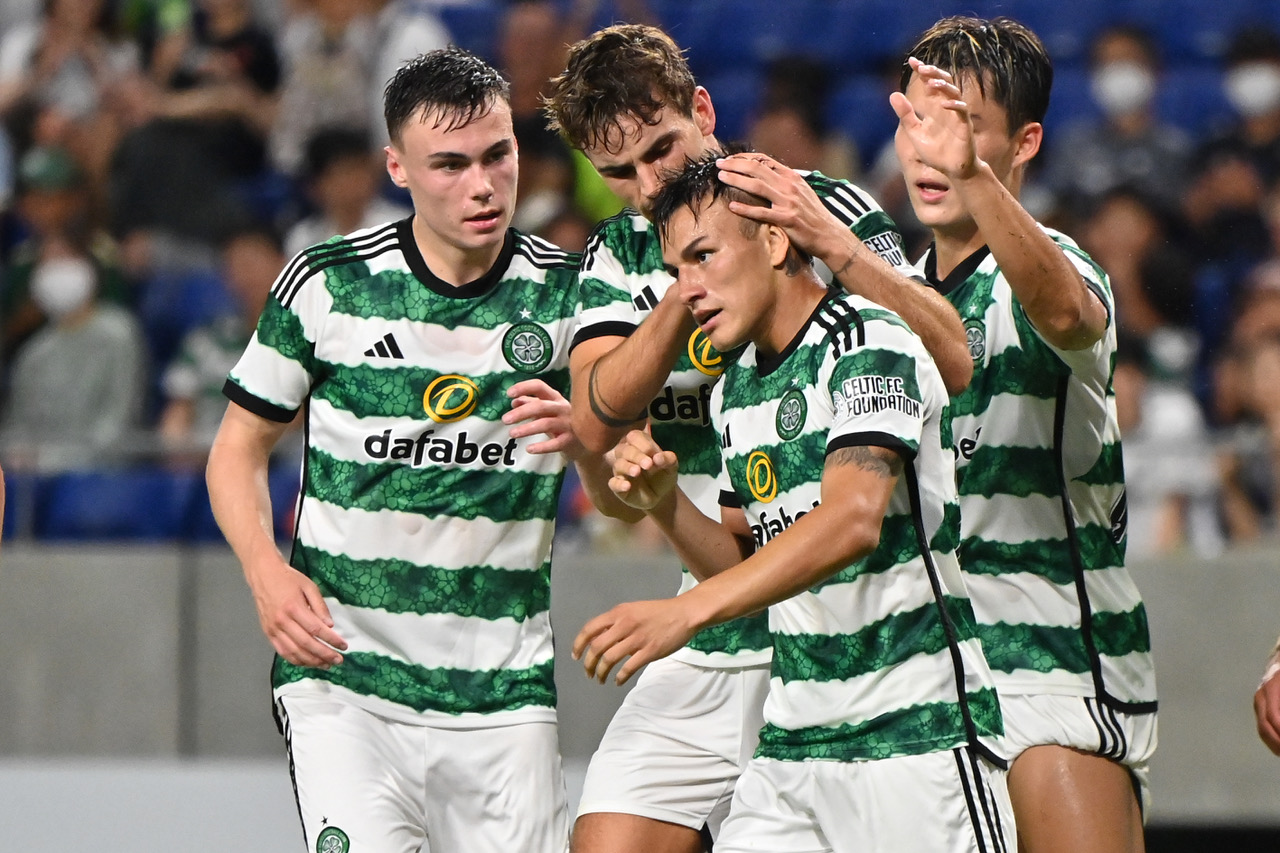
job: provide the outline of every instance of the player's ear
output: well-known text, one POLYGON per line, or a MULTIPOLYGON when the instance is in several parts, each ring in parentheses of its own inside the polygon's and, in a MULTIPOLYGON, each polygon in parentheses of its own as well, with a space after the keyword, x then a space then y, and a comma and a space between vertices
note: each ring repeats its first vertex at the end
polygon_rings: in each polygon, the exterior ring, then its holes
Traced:
POLYGON ((716 123, 716 117, 714 107, 709 93, 704 87, 698 86, 695 90, 693 100, 693 119, 700 132, 705 138, 714 134, 716 123))
POLYGON ((766 224, 762 226, 765 231, 765 239, 770 263, 776 269, 782 269, 786 266, 791 247, 790 239, 784 229, 772 224, 766 224))
POLYGON ((406 188, 408 186, 404 168, 400 161, 399 156, 393 145, 389 145, 384 148, 386 155, 386 165, 387 171, 393 182, 397 186, 401 188, 406 188))
POLYGON ((1043 126, 1037 122, 1028 122, 1015 132, 1015 148, 1013 162, 1014 168, 1024 165, 1037 155, 1043 140, 1043 126))

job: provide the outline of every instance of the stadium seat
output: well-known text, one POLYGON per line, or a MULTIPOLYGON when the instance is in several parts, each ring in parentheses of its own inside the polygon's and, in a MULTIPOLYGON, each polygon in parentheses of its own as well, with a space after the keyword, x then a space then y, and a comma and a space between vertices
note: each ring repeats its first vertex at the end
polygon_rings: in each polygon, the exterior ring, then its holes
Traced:
POLYGON ((474 53, 491 62, 496 61, 498 29, 503 12, 504 4, 495 0, 471 0, 471 2, 439 6, 438 14, 451 36, 453 43, 474 53))
POLYGON ((1157 112, 1163 120, 1182 128, 1194 137, 1203 137, 1215 127, 1232 119, 1234 115, 1223 94, 1221 72, 1215 67, 1180 66, 1166 68, 1157 98, 1157 112))
POLYGON ((1055 70, 1054 82, 1050 98, 1049 109, 1044 122, 1048 134, 1056 134, 1081 121, 1091 121, 1100 118, 1101 114, 1091 95, 1088 69, 1080 66, 1067 66, 1055 70))
POLYGON ((849 77, 833 91, 827 106, 827 119, 830 127, 843 133, 853 140, 864 165, 873 162, 881 148, 892 138, 897 126, 897 118, 887 99, 891 90, 891 83, 878 75, 860 74, 849 77))
POLYGON ((201 475, 196 472, 175 472, 156 467, 138 469, 79 471, 50 475, 38 490, 33 533, 41 540, 143 540, 157 541, 181 539, 194 490, 201 475))
POLYGON ((1162 0, 1158 3, 1159 17, 1153 21, 1158 38, 1163 47, 1165 63, 1170 67, 1198 64, 1215 67, 1221 62, 1232 39, 1238 31, 1250 26, 1267 25, 1267 16, 1263 9, 1277 5, 1271 2, 1260 3, 1255 0, 1215 0, 1211 4, 1192 0, 1162 0))
POLYGON ((754 70, 719 72, 702 80, 711 95, 716 114, 716 135, 718 140, 726 143, 744 139, 754 112, 758 105, 762 91, 762 80, 760 74, 754 70))

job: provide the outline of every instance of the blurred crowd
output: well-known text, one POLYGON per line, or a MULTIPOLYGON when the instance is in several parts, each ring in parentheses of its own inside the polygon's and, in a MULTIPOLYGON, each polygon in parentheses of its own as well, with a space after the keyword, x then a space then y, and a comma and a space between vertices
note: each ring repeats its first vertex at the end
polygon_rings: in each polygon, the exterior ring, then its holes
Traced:
MULTIPOLYGON (((521 160, 517 227, 581 250, 594 223, 620 209, 586 162, 545 129, 538 98, 545 81, 562 67, 565 46, 600 25, 621 19, 662 24, 670 4, 595 0, 484 0, 464 17, 465 0, 9 0, 0 12, 0 452, 6 471, 61 471, 145 461, 198 468, 225 407, 221 383, 247 341, 272 282, 293 254, 332 235, 409 215, 408 199, 388 182, 383 165, 382 87, 402 60, 454 41, 485 53, 509 76, 521 160)), ((1174 63, 1158 34, 1118 18, 1103 22, 1057 82, 1047 139, 1023 196, 1037 218, 1072 235, 1112 277, 1122 344, 1115 375, 1129 483, 1130 548, 1138 555, 1191 547, 1204 554, 1280 528, 1280 35, 1270 25, 1241 27, 1194 79, 1174 63)), ((745 92, 725 77, 720 140, 739 139, 792 165, 854 180, 877 196, 901 227, 914 259, 927 237, 911 214, 888 140, 897 64, 877 68, 869 98, 841 101, 839 72, 804 51, 765 57, 745 92), (860 116, 880 134, 859 132, 860 116)), ((618 532, 593 516, 578 491, 567 489, 565 503, 573 534, 613 541, 618 532)))

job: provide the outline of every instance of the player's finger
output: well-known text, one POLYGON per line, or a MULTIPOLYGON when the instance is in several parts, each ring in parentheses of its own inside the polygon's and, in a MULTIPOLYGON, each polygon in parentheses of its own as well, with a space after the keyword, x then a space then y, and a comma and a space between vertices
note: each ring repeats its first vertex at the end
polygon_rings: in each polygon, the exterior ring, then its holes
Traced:
POLYGON ((574 640, 572 651, 573 660, 580 660, 584 652, 594 638, 608 628, 612 620, 609 612, 597 616, 585 623, 574 640))
POLYGON ((911 102, 902 93, 894 92, 890 94, 890 104, 905 129, 910 130, 920 126, 921 122, 911 102))
POLYGON ((559 392, 547 384, 544 380, 534 378, 520 381, 509 387, 507 391, 508 397, 515 398, 523 396, 530 396, 545 399, 564 398, 559 392))
POLYGON ((562 452, 571 447, 575 440, 573 434, 568 431, 554 436, 546 440, 530 444, 526 448, 527 452, 534 455, 541 455, 562 452))
POLYGON ((542 433, 555 434, 566 431, 567 419, 563 420, 557 416, 549 416, 545 413, 540 414, 530 413, 527 417, 520 420, 508 430, 508 435, 514 438, 521 438, 542 433))
POLYGON ((615 683, 620 686, 624 684, 642 667, 653 660, 651 656, 645 649, 639 649, 633 653, 619 668, 615 676, 615 683))

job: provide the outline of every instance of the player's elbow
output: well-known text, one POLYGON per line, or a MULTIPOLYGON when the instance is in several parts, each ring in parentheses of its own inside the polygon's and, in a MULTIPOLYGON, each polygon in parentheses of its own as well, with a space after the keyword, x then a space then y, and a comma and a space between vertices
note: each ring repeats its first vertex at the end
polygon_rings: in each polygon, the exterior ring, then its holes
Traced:
POLYGON ((946 364, 938 364, 941 376, 948 395, 954 397, 963 392, 968 386, 972 379, 974 370, 972 358, 966 345, 957 350, 950 358, 946 359, 946 364))
POLYGON ((1095 321, 1085 309, 1074 307, 1057 311, 1036 324, 1046 340, 1058 349, 1070 351, 1087 349, 1097 343, 1105 332, 1105 321, 1101 323, 1095 321))

